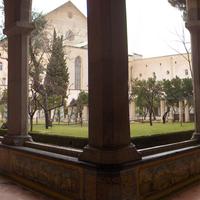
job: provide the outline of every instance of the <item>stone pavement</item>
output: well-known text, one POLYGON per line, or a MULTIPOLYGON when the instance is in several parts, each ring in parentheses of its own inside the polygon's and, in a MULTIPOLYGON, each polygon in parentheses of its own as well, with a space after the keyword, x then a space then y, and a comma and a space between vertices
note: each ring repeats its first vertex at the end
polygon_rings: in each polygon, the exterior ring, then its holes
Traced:
MULTIPOLYGON (((56 199, 52 199, 41 194, 33 191, 22 186, 2 176, 0 176, 0 200, 54 200, 56 199)), ((199 182, 187 187, 186 187, 182 190, 173 194, 166 198, 162 199, 163 200, 200 200, 200 182, 199 182)))
POLYGON ((196 182, 198 183, 195 183, 191 185, 186 187, 178 192, 176 192, 167 198, 163 200, 200 200, 200 182, 196 182))
POLYGON ((10 180, 2 176, 0 176, 0 200, 54 200, 46 197, 41 194, 34 192, 26 188, 21 186, 10 180))

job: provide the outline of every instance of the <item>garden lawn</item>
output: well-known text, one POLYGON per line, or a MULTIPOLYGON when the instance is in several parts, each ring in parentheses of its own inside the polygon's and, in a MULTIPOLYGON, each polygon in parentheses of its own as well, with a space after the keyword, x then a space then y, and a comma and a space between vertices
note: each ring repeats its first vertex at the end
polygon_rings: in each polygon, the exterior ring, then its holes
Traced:
MULTIPOLYGON (((152 127, 147 123, 134 123, 130 125, 131 129, 131 136, 134 137, 145 136, 149 135, 162 134, 185 131, 194 129, 194 123, 184 123, 181 127, 181 123, 168 123, 164 124, 160 123, 154 123, 152 127)), ((54 124, 53 127, 46 130, 43 123, 40 125, 34 125, 33 132, 38 132, 44 134, 55 135, 70 136, 77 137, 81 137, 85 138, 88 137, 88 127, 86 126, 81 127, 80 125, 68 125, 70 126, 64 124, 60 125, 54 124)))

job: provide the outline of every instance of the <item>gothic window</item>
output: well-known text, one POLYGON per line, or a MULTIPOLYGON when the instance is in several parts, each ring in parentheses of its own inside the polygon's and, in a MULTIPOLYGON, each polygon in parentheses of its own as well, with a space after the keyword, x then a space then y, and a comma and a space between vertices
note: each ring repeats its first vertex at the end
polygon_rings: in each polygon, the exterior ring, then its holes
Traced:
POLYGON ((75 88, 76 90, 80 90, 81 88, 81 58, 79 55, 77 58, 76 56, 75 63, 75 88))
POLYGON ((169 75, 170 73, 169 69, 168 71, 167 69, 166 74, 169 75))
POLYGON ((185 71, 185 75, 188 75, 189 73, 187 68, 185 71))

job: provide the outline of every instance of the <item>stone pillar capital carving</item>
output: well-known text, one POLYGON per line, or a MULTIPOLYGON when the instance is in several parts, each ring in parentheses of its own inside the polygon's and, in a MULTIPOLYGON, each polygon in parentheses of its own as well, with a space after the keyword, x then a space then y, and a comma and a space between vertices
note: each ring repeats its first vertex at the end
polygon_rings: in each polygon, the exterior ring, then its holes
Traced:
POLYGON ((5 35, 10 36, 21 34, 30 34, 30 33, 34 28, 34 23, 25 22, 21 21, 18 21, 13 25, 5 28, 3 32, 4 32, 5 35))

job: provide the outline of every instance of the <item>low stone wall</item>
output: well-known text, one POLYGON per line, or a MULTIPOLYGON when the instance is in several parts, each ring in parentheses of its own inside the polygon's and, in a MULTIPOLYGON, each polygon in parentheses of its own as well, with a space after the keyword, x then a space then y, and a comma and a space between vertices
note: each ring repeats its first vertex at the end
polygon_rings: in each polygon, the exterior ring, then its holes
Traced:
POLYGON ((183 141, 190 140, 194 131, 192 129, 191 131, 187 131, 179 132, 164 134, 160 134, 149 136, 142 136, 140 137, 132 138, 132 142, 135 144, 138 149, 145 148, 154 147, 152 146, 157 146, 174 143, 183 141))
POLYGON ((195 181, 200 179, 200 145, 191 146, 159 154, 160 153, 144 157, 141 161, 130 163, 120 166, 98 166, 87 163, 81 162, 76 158, 66 156, 26 147, 12 147, 0 144, 0 172, 29 187, 47 194, 58 200, 116 200, 120 199, 133 200, 157 200, 162 198, 168 194, 195 181))
MULTIPOLYGON (((132 142, 135 144, 138 149, 144 148, 148 148, 150 147, 163 145, 173 143, 179 142, 183 141, 188 140, 192 137, 193 132, 192 130, 190 131, 179 132, 164 134, 160 134, 149 136, 144 136, 133 138, 132 137, 132 142)), ((65 136, 60 136, 55 134, 53 135, 35 133, 31 133, 31 137, 32 136, 34 141, 37 142, 43 143, 50 144, 67 147, 71 147, 81 149, 88 144, 88 139, 86 138, 71 137, 65 136)), ((3 136, 6 132, 5 130, 0 130, 0 136, 3 136)))
MULTIPOLYGON (((167 144, 188 140, 191 138, 193 131, 186 131, 184 132, 172 133, 166 134, 162 134, 149 136, 137 137, 132 139, 132 141, 136 146, 138 149, 145 148, 167 144)), ((51 135, 47 135, 34 133, 30 135, 33 137, 34 141, 38 142, 51 144, 63 146, 68 147, 78 148, 81 149, 88 144, 88 139, 86 138, 69 137, 63 136, 51 135)))

